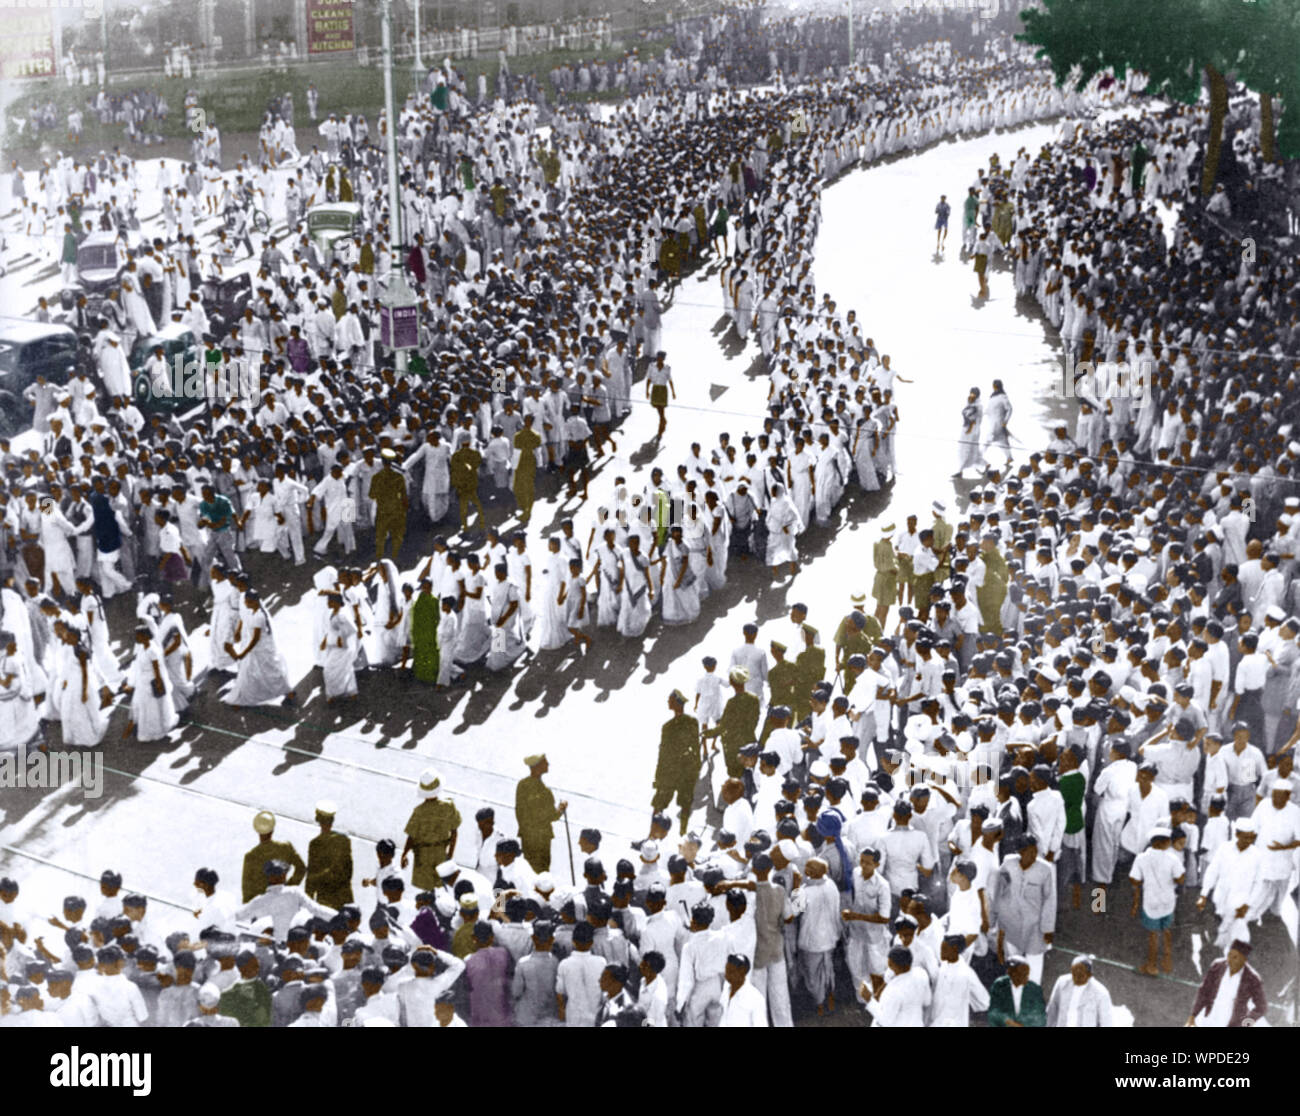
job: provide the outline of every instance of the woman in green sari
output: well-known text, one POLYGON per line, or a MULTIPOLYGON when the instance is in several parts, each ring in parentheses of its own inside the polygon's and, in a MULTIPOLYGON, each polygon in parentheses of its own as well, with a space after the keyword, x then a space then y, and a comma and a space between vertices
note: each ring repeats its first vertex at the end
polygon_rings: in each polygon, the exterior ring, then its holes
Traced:
POLYGON ((437 636, 439 617, 439 605, 432 593, 432 581, 426 578, 421 581, 418 596, 415 602, 411 625, 411 637, 414 677, 421 682, 433 683, 437 681, 440 664, 440 652, 437 636))

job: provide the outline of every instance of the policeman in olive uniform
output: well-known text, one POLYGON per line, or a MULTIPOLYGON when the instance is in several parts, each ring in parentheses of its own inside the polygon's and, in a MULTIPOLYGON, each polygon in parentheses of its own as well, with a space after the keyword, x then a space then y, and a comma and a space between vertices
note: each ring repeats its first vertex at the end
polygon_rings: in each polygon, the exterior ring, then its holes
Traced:
POLYGON ((745 688, 750 676, 748 669, 739 666, 729 672, 729 681, 734 691, 733 697, 728 700, 718 725, 702 734, 705 740, 721 737, 724 759, 728 777, 737 778, 741 777, 740 748, 756 739, 760 707, 759 696, 748 692, 745 688))
POLYGON ((674 690, 667 699, 674 716, 662 726, 657 766, 653 784, 655 790, 651 808, 656 812, 664 811, 676 795, 679 808, 681 834, 686 834, 696 785, 699 780, 702 758, 699 724, 696 718, 685 713, 687 698, 680 690, 674 690))
POLYGON ((939 556, 940 564, 935 573, 935 584, 941 584, 949 575, 951 567, 951 557, 950 550, 954 535, 954 527, 943 518, 947 507, 938 500, 932 502, 934 521, 930 527, 934 534, 933 546, 934 552, 939 556))
POLYGON ((550 866, 553 823, 563 816, 567 808, 567 801, 562 801, 557 805, 552 792, 541 780, 550 768, 547 758, 544 754, 526 756, 524 760, 531 774, 518 782, 516 794, 516 820, 523 856, 536 873, 548 872, 550 866))
POLYGON ((315 820, 321 828, 320 834, 309 842, 305 889, 308 896, 327 906, 337 910, 354 901, 352 886, 353 864, 349 838, 332 830, 337 807, 330 801, 321 801, 316 805, 315 820))
POLYGON ((452 858, 462 818, 451 799, 439 798, 437 792, 441 784, 440 775, 431 767, 422 773, 419 784, 419 793, 424 800, 413 811, 405 829, 407 836, 400 863, 403 869, 407 868, 412 852, 415 858, 410 882, 419 890, 434 891, 442 884, 436 869, 438 865, 452 858))
POLYGON ((242 881, 243 902, 247 903, 267 891, 267 880, 264 865, 273 860, 283 861, 293 869, 288 882, 289 886, 296 886, 303 881, 308 868, 291 843, 272 840, 275 824, 275 817, 270 811, 260 811, 254 816, 253 827, 259 838, 259 843, 245 855, 243 864, 242 881))
POLYGON ((392 558, 397 559, 405 536, 409 501, 405 477, 395 466, 397 455, 391 448, 384 448, 381 454, 385 466, 371 478, 367 494, 375 503, 376 559, 383 559, 388 539, 392 538, 392 558))
POLYGON ((804 650, 798 655, 795 664, 797 676, 795 694, 791 705, 797 725, 811 713, 810 692, 814 685, 825 678, 825 649, 816 644, 818 630, 810 624, 804 623, 802 629, 806 645, 804 650))
POLYGON ((895 602, 898 590, 899 574, 898 557, 891 542, 897 524, 891 523, 881 528, 882 536, 873 546, 873 557, 875 572, 872 588, 872 595, 876 602, 875 618, 879 625, 884 625, 890 608, 895 602))
POLYGON ((836 674, 843 672, 849 659, 854 655, 867 655, 883 633, 875 618, 867 615, 860 607, 865 604, 865 594, 853 598, 855 608, 842 619, 834 637, 836 674))
MULTIPOLYGON (((769 701, 769 710, 781 706, 794 708, 799 676, 798 669, 794 663, 784 658, 788 647, 783 643, 773 640, 770 646, 775 663, 768 671, 769 701)), ((772 730, 772 724, 769 716, 765 723, 759 742, 765 743, 772 730)))
POLYGON ((534 428, 534 417, 530 412, 523 417, 524 426, 514 435, 514 447, 520 454, 513 481, 513 490, 519 510, 520 521, 526 524, 529 520, 535 497, 536 463, 536 452, 544 443, 534 428))

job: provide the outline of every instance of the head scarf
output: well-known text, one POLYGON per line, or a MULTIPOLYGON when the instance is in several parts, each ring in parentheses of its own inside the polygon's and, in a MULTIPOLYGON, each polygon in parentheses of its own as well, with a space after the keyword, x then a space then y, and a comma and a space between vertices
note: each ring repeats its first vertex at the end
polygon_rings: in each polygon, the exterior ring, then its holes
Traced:
POLYGON ((841 870, 839 884, 842 891, 851 891, 852 868, 851 863, 841 837, 841 832, 844 819, 843 813, 837 809, 833 808, 819 814, 816 823, 816 830, 823 836, 833 840, 839 856, 841 870))

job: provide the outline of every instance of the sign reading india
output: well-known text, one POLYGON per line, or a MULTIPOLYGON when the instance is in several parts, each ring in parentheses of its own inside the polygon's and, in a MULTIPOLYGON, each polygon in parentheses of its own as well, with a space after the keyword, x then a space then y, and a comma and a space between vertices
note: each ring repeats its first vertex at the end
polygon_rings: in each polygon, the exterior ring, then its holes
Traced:
POLYGON ((53 39, 52 13, 48 9, 43 11, 0 5, 0 79, 9 80, 25 77, 51 76, 56 73, 53 39))
POLYGON ((307 0, 307 29, 308 51, 312 54, 355 50, 354 13, 352 0, 307 0))

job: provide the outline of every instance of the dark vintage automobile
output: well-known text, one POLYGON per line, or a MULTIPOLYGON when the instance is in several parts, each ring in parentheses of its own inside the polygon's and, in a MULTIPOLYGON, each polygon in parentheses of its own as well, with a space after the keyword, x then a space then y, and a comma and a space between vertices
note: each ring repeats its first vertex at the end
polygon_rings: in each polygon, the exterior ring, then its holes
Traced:
POLYGON ((243 315, 245 307, 252 301, 253 294, 251 278, 247 273, 241 273, 222 279, 207 279, 201 286, 201 296, 208 313, 210 335, 219 340, 226 336, 230 326, 243 315))
POLYGON ((185 384, 196 376, 199 363, 203 358, 198 342, 188 327, 180 323, 167 323, 156 334, 136 339, 128 358, 133 381, 132 388, 137 407, 146 415, 155 412, 180 414, 202 404, 202 397, 195 393, 185 394, 185 384), (152 384, 145 366, 156 346, 162 346, 167 370, 166 390, 159 390, 159 386, 152 384))
POLYGON ((11 437, 31 425, 32 410, 23 393, 40 377, 53 384, 66 384, 82 364, 83 358, 75 332, 65 325, 33 322, 24 319, 0 317, 0 437, 11 437))

